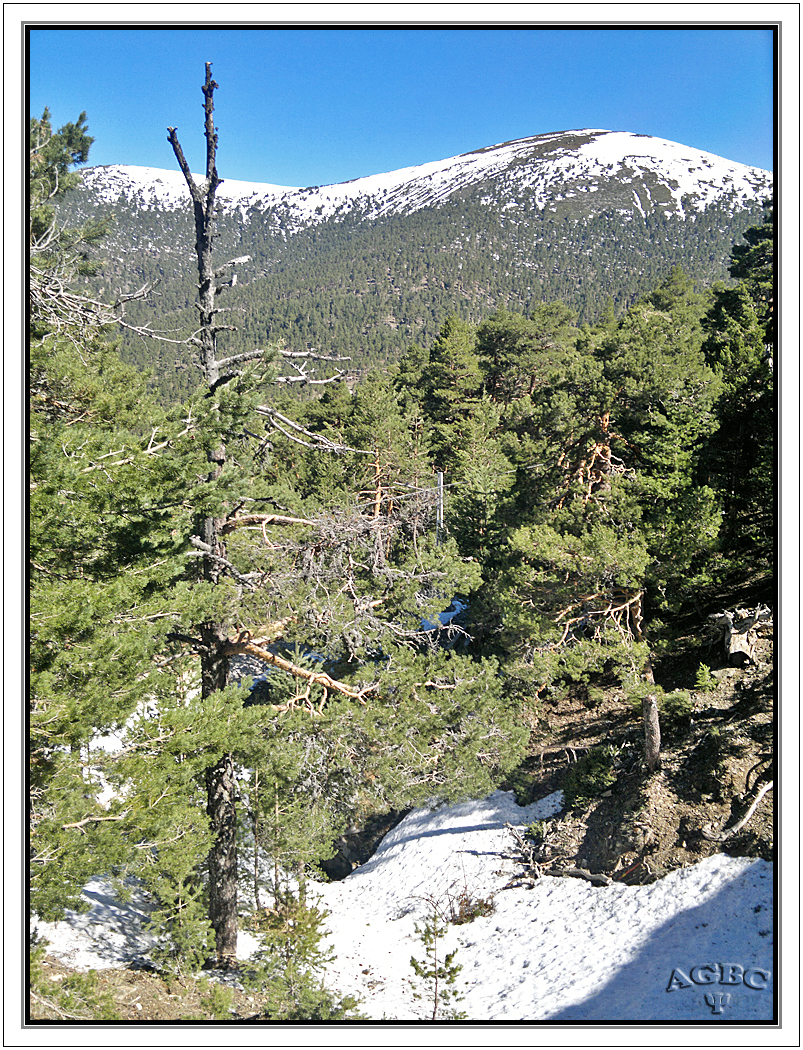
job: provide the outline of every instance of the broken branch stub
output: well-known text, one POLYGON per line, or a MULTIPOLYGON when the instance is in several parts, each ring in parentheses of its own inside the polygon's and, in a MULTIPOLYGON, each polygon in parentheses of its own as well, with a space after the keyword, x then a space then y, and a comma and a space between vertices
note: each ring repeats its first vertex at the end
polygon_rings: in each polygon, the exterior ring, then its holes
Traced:
POLYGON ((755 646, 759 631, 764 628, 773 628, 773 614, 769 607, 760 605, 753 609, 739 609, 717 613, 708 617, 708 622, 717 632, 721 633, 726 661, 731 664, 755 663, 755 646))

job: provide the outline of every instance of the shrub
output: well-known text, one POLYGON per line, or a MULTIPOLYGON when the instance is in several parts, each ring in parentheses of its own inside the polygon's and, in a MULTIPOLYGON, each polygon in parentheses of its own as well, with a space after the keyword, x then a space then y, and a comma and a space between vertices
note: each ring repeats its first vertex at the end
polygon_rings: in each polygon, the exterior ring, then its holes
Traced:
POLYGON ((111 993, 100 987, 97 973, 93 971, 71 973, 58 983, 48 978, 42 965, 46 952, 46 945, 40 944, 33 948, 30 955, 30 983, 31 1017, 36 1020, 53 1019, 72 1021, 112 1021, 121 1019, 111 993))
POLYGON ((695 682, 695 688, 699 691, 707 692, 716 689, 717 685, 716 679, 712 675, 710 667, 704 663, 701 663, 697 671, 695 682))
POLYGON ((201 986, 203 993, 201 997, 201 1004, 206 1013, 216 1020, 230 1020, 234 1001, 234 993, 232 989, 215 981, 202 981, 201 986))
POLYGON ((466 886, 456 895, 448 895, 448 913, 447 918, 450 923, 457 925, 464 924, 472 921, 477 917, 491 915, 495 910, 495 903, 491 897, 486 898, 473 896, 466 886))
POLYGON ((254 917, 254 924, 264 943, 264 947, 257 956, 255 968, 245 977, 248 986, 258 989, 266 998, 265 1018, 276 1021, 364 1019, 356 1010, 358 1002, 350 997, 339 998, 328 990, 323 983, 324 969, 334 958, 332 951, 320 946, 325 933, 323 924, 328 913, 307 903, 303 888, 298 897, 288 890, 278 890, 276 898, 277 906, 269 911, 261 911, 254 917))
POLYGON ((567 808, 583 807, 598 797, 617 780, 613 769, 614 751, 609 747, 595 747, 590 750, 588 754, 579 760, 568 772, 564 787, 565 801, 567 808))
POLYGON ((694 702, 689 692, 685 690, 677 690, 663 696, 660 701, 659 707, 662 719, 667 728, 684 728, 688 726, 694 709, 694 702))
POLYGON ((542 820, 534 822, 527 827, 524 835, 537 845, 542 844, 546 836, 546 822, 542 820))
POLYGON ((592 710, 597 707, 603 702, 605 695, 605 689, 595 686, 588 686, 585 698, 583 700, 583 704, 587 709, 592 710))

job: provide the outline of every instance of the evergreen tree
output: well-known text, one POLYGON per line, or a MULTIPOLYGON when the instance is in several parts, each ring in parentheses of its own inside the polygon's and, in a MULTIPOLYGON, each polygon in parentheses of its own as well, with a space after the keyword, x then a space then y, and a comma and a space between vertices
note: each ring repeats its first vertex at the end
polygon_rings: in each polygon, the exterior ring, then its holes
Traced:
POLYGON ((77 330, 97 329, 108 320, 97 303, 87 302, 76 294, 74 286, 78 275, 93 272, 87 257, 88 250, 107 232, 108 224, 103 220, 87 223, 79 228, 69 228, 58 220, 57 203, 80 183, 80 177, 69 168, 86 162, 93 139, 88 133, 85 113, 81 113, 77 121, 54 131, 47 107, 41 118, 31 118, 29 134, 29 318, 32 336, 38 340, 51 331, 65 331, 75 336, 77 330))
POLYGON ((42 918, 58 918, 65 906, 79 906, 79 890, 88 876, 126 860, 131 849, 121 831, 124 807, 104 802, 97 735, 119 730, 139 704, 163 692, 163 679, 152 660, 162 643, 167 621, 152 603, 152 594, 172 572, 165 567, 177 549, 167 523, 174 479, 159 473, 159 454, 170 426, 145 395, 143 376, 120 362, 105 333, 105 311, 74 294, 69 282, 81 270, 81 247, 87 231, 65 232, 56 225, 51 205, 71 184, 70 166, 86 161, 90 142, 82 115, 78 122, 53 133, 46 110, 41 121, 32 121, 30 334, 29 339, 29 673, 31 902, 42 918))
MULTIPOLYGON (((212 117, 215 85, 208 65, 204 87, 208 172, 200 187, 192 179, 173 128, 169 136, 192 197, 196 222, 201 326, 195 339, 205 378, 204 387, 184 412, 188 424, 166 462, 185 482, 181 513, 172 522, 189 555, 197 552, 201 568, 176 581, 164 596, 173 622, 170 639, 198 655, 200 691, 159 713, 158 729, 148 717, 132 728, 130 776, 139 782, 140 814, 162 778, 179 785, 182 776, 161 758, 152 768, 164 770, 154 782, 139 759, 157 748, 179 755, 195 781, 203 768, 210 828, 209 909, 219 966, 234 964, 238 921, 237 884, 239 770, 262 768, 281 810, 292 811, 310 774, 317 782, 317 843, 306 845, 299 857, 323 855, 343 819, 366 807, 362 779, 377 783, 375 806, 415 799, 435 789, 451 797, 480 782, 486 786, 515 760, 524 740, 514 712, 492 685, 498 669, 431 652, 433 639, 426 626, 458 591, 472 585, 473 571, 449 544, 440 547, 422 535, 418 501, 403 498, 418 493, 417 423, 401 414, 386 384, 375 379, 350 407, 330 399, 346 439, 356 438, 366 449, 331 439, 325 410, 309 411, 317 431, 295 422, 271 404, 260 403, 274 372, 270 359, 257 350, 220 359, 218 299, 230 264, 215 267, 211 255, 215 210, 217 139, 212 117), (287 444, 348 457, 357 465, 356 488, 302 471, 306 493, 299 493, 281 455, 287 444), (250 657, 295 683, 284 701, 271 689, 268 702, 243 708, 243 688, 231 681, 233 657, 250 657), (298 722, 276 720, 293 711, 307 716, 303 762, 292 779, 278 775, 292 754, 298 722), (332 778, 320 779, 316 756, 324 754, 351 775, 339 795, 326 796, 332 778), (307 667, 299 654, 319 653, 321 666, 307 667), (267 419, 268 434, 260 441, 256 419, 267 419), (362 747, 344 747, 343 740, 364 740, 362 747), (330 724, 338 739, 325 744, 330 724), (428 703, 417 696, 432 691, 428 703)), ((189 871, 172 873, 186 902, 189 871)))
POLYGON ((715 286, 714 302, 705 319, 707 336, 704 346, 705 357, 722 382, 722 394, 717 403, 718 426, 708 442, 704 465, 713 486, 723 495, 723 546, 726 559, 735 558, 737 567, 746 555, 752 567, 767 566, 772 558, 775 530, 774 506, 775 488, 775 424, 773 278, 773 220, 769 210, 764 223, 745 232, 746 244, 734 248, 731 272, 740 282, 734 287, 715 286))
POLYGON ((561 302, 538 305, 530 317, 499 311, 478 327, 477 335, 477 351, 481 359, 486 389, 494 399, 506 404, 524 395, 532 395, 545 383, 556 362, 564 362, 571 351, 576 315, 561 302))
POLYGON ((465 426, 460 448, 456 451, 454 468, 450 476, 447 520, 450 532, 456 539, 461 552, 480 561, 484 566, 493 564, 500 544, 505 536, 510 505, 506 495, 514 486, 516 470, 501 448, 502 426, 502 406, 485 397, 475 407, 465 426))
POLYGON ((481 392, 482 380, 478 357, 476 353, 474 329, 468 324, 453 315, 446 319, 437 338, 430 347, 428 360, 422 371, 420 382, 420 394, 423 410, 432 427, 432 444, 436 465, 446 472, 454 462, 455 450, 462 444, 465 421, 481 392))
POLYGON ((634 688, 650 674, 646 622, 662 610, 673 611, 704 578, 705 559, 715 543, 718 520, 713 492, 697 481, 701 445, 713 425, 712 406, 719 386, 702 357, 700 317, 705 303, 677 273, 615 323, 584 332, 578 342, 578 355, 554 370, 536 397, 522 396, 508 407, 508 435, 503 444, 518 469, 512 505, 516 508, 503 563, 494 584, 503 617, 503 643, 513 658, 507 667, 525 692, 613 669, 634 688))

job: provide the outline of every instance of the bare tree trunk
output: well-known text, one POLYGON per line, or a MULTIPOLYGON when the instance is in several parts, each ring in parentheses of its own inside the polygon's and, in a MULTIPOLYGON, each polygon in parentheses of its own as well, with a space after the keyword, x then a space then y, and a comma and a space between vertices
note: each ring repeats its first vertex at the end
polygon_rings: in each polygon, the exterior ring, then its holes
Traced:
MULTIPOLYGON (((199 329, 191 341, 199 350, 205 381, 213 392, 220 377, 220 365, 217 355, 216 337, 220 329, 216 322, 217 275, 212 263, 216 194, 220 181, 216 169, 217 134, 214 127, 213 93, 218 86, 211 76, 211 64, 206 62, 206 78, 203 86, 206 142, 206 177, 199 186, 195 183, 174 128, 168 128, 168 137, 192 197, 196 234, 196 251, 199 277, 198 290, 199 329)), ((207 807, 213 838, 209 859, 209 917, 215 931, 217 964, 225 969, 235 965, 237 942, 237 787, 231 754, 226 754, 206 770, 207 807)), ((198 626, 204 646, 201 652, 202 696, 207 697, 226 687, 229 662, 225 647, 228 635, 227 625, 208 621, 198 626)), ((217 584, 226 552, 222 536, 223 520, 209 517, 200 520, 196 529, 210 557, 203 560, 203 577, 217 584)), ((222 444, 208 456, 211 469, 209 481, 220 476, 226 461, 226 448, 222 444)))
POLYGON ((655 694, 649 694, 643 698, 643 714, 645 749, 645 762, 648 770, 652 772, 658 767, 661 741, 657 700, 655 694))
MULTIPOLYGON (((660 761, 661 736, 657 698, 654 693, 649 693, 643 698, 642 705, 645 763, 648 771, 653 772, 658 768, 660 761)), ((628 615, 632 631, 637 641, 645 641, 643 628, 642 591, 631 604, 628 615)), ((648 684, 654 686, 655 682, 651 659, 649 657, 642 672, 643 677, 648 684)))
MULTIPOLYGON (((208 857, 209 877, 209 918, 215 932, 217 966, 226 970, 236 965, 237 933, 237 895, 238 875, 237 852, 237 806, 238 794, 232 754, 224 754, 217 763, 206 770, 207 811, 213 836, 213 844, 208 857)), ((207 645, 201 656, 202 696, 207 697, 226 687, 229 662, 223 648, 228 636, 224 624, 207 623, 200 626, 200 637, 207 645)))

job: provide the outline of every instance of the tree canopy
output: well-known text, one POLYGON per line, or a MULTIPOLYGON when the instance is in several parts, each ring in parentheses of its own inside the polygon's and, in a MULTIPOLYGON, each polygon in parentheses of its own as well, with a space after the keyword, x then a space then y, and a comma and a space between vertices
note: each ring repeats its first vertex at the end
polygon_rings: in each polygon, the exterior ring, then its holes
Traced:
POLYGON ((650 688, 652 654, 672 636, 672 621, 710 585, 749 562, 769 573, 774 532, 772 220, 750 230, 733 255, 733 284, 701 289, 678 267, 621 311, 587 325, 562 299, 535 302, 527 313, 495 309, 476 322, 449 310, 433 338, 410 344, 397 365, 354 380, 342 371, 311 381, 314 356, 339 363, 338 353, 293 350, 285 343, 235 344, 234 273, 250 265, 247 257, 218 257, 214 238, 217 134, 213 119, 214 83, 208 66, 203 91, 208 168, 196 186, 174 128, 168 135, 187 184, 198 263, 197 314, 168 345, 181 345, 201 382, 170 405, 156 403, 143 372, 121 362, 117 305, 84 295, 85 246, 104 233, 93 223, 68 232, 56 223, 53 205, 70 187, 91 146, 84 116, 54 133, 48 112, 31 123, 29 470, 31 904, 47 920, 78 904, 86 878, 101 871, 140 879, 154 899, 166 965, 234 960, 238 923, 265 913, 264 892, 280 901, 287 872, 313 873, 344 828, 379 812, 486 794, 510 775, 525 754, 541 701, 554 690, 607 675, 636 697, 650 688), (244 858, 254 872, 253 900, 236 897, 244 858), (445 519, 440 516, 439 472, 445 484, 445 519))

